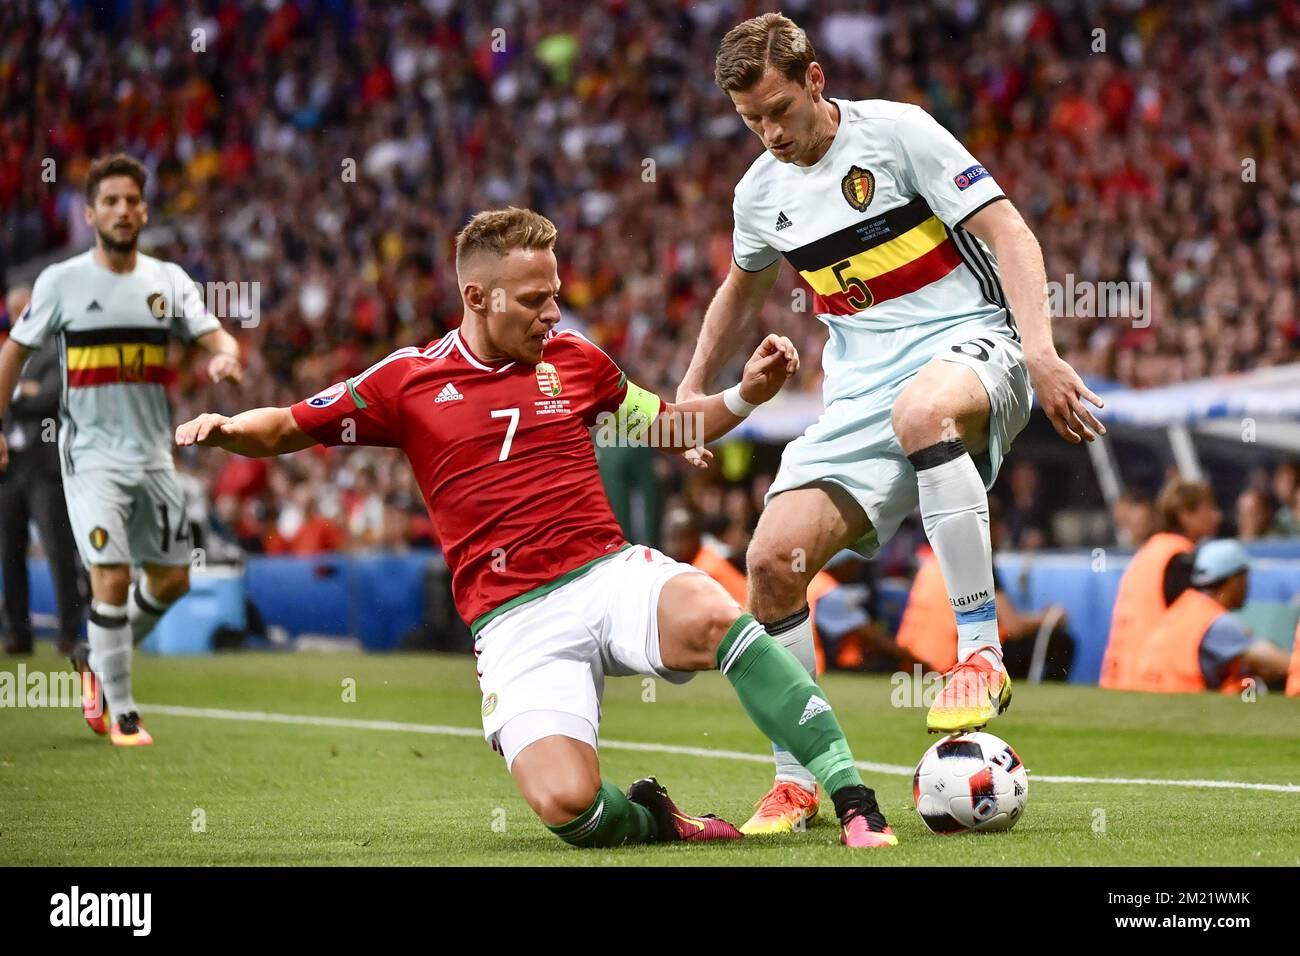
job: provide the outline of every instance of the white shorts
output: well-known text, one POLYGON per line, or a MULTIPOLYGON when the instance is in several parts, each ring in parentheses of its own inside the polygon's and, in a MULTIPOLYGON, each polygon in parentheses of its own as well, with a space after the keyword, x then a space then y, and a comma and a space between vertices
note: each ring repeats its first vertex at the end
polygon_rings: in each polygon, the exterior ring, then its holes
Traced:
MULTIPOLYGON (((766 503, 779 493, 821 482, 831 482, 844 488, 864 510, 873 530, 852 547, 869 558, 894 535, 902 521, 918 507, 916 473, 893 432, 892 415, 894 404, 914 375, 909 375, 861 397, 833 400, 816 423, 784 449, 780 468, 766 496, 766 503)), ((1027 422, 1032 405, 1032 395, 1022 345, 1006 333, 963 329, 943 341, 933 357, 969 366, 979 377, 990 399, 988 449, 973 458, 987 489, 992 487, 1005 454, 1027 422)))
POLYGON ((495 617, 479 633, 475 644, 482 701, 484 738, 512 764, 517 753, 534 740, 556 733, 593 743, 597 738, 605 676, 655 676, 673 683, 686 683, 694 674, 666 669, 660 653, 657 608, 663 584, 680 573, 702 573, 649 547, 635 544, 601 561, 575 579, 495 617), (579 722, 555 718, 557 714, 577 718, 579 722), (508 734, 500 734, 508 722, 511 726, 508 734))
POLYGON ((188 565, 191 561, 192 540, 182 492, 174 472, 168 469, 117 471, 95 469, 64 476, 63 484, 70 523, 83 563, 88 565, 151 563, 161 565, 188 565))

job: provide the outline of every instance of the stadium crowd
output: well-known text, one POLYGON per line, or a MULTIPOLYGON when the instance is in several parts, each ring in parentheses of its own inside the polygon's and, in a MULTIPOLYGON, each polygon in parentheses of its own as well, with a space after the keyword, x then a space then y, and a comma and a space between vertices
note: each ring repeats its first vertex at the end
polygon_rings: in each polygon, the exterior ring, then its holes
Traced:
MULTIPOLYGON (((397 347, 432 341, 460 319, 450 251, 455 232, 474 210, 510 203, 538 208, 557 223, 566 320, 609 350, 635 379, 670 396, 686 366, 705 306, 730 260, 731 190, 760 148, 712 81, 713 50, 727 26, 768 6, 745 2, 388 2, 291 0, 87 3, 6 3, 0 13, 0 284, 9 285, 18 263, 92 241, 81 216, 81 179, 91 157, 123 149, 150 167, 148 249, 182 264, 198 282, 259 282, 259 314, 231 317, 249 369, 239 391, 207 382, 200 361, 182 362, 172 389, 177 422, 203 411, 289 403, 360 370, 397 347)), ((1026 215, 1043 245, 1051 281, 1141 283, 1150 293, 1115 315, 1068 299, 1054 323, 1060 353, 1084 374, 1142 387, 1300 359, 1300 153, 1300 101, 1295 96, 1300 9, 1296 2, 945 2, 790 0, 782 8, 808 28, 837 97, 917 101, 956 132, 1026 215)), ((250 552, 308 553, 342 547, 410 547, 434 540, 409 472, 393 452, 311 453, 268 464, 208 453, 181 461, 210 498, 212 527, 250 552)), ((676 500, 716 516, 718 536, 743 549, 769 475, 687 485, 671 462, 655 466, 676 500)), ((790 334, 805 357, 798 388, 817 389, 823 327, 796 304, 794 273, 786 269, 763 321, 790 334)), ((1008 470, 1002 491, 1011 544, 1050 544, 1030 464, 1008 470)), ((1274 506, 1293 530, 1300 507, 1293 495, 1239 505, 1247 523, 1274 506)))

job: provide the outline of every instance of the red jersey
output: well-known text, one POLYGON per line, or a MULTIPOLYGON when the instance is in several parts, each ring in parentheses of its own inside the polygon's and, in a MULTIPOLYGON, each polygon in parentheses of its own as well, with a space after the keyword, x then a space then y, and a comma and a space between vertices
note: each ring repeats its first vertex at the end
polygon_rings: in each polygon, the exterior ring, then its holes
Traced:
POLYGON ((364 445, 402 448, 411 463, 452 573, 453 596, 460 613, 476 634, 491 613, 527 600, 568 573, 621 548, 626 542, 611 509, 600 478, 590 433, 599 413, 616 411, 627 392, 626 376, 602 350, 576 332, 565 330, 548 334, 538 365, 510 361, 488 366, 473 355, 456 330, 425 348, 401 348, 360 374, 291 407, 300 428, 323 445, 364 445))

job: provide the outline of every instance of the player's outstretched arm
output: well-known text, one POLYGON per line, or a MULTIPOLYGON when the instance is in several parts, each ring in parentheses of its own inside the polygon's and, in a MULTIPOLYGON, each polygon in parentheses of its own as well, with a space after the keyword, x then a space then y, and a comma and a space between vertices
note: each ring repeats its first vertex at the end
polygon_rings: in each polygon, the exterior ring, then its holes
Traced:
POLYGON ((1031 230, 1010 201, 1005 199, 991 203, 965 221, 965 228, 988 244, 993 251, 1004 283, 1008 303, 1022 334, 1030 379, 1041 406, 1059 435, 1072 443, 1091 441, 1106 430, 1083 401, 1101 409, 1103 401, 1088 388, 1074 369, 1057 354, 1052 339, 1044 261, 1040 247, 1031 230))
POLYGON ((318 442, 299 427, 290 409, 268 407, 250 410, 231 417, 210 413, 202 415, 177 427, 175 435, 176 446, 183 447, 194 445, 219 448, 248 457, 269 457, 301 450, 313 446, 318 442))
POLYGON ((680 402, 705 397, 708 386, 724 363, 728 361, 744 343, 780 271, 780 259, 757 273, 741 269, 735 262, 706 310, 696 348, 687 371, 678 389, 676 398, 680 402))
POLYGON ((784 336, 769 333, 746 363, 741 382, 726 391, 666 405, 657 419, 658 447, 673 453, 695 448, 700 454, 686 459, 698 467, 706 467, 711 453, 701 445, 715 440, 735 428, 753 409, 774 397, 799 367, 799 356, 792 342, 784 336))

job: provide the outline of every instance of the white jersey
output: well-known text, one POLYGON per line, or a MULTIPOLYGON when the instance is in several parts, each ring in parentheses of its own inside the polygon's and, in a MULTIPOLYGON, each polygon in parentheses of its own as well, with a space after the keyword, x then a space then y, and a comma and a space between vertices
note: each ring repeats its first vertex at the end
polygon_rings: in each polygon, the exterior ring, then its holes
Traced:
POLYGON ((941 125, 918 106, 881 100, 833 101, 841 110, 837 133, 827 153, 812 167, 781 162, 766 151, 755 161, 735 189, 733 251, 737 266, 751 272, 767 268, 783 255, 813 288, 815 313, 831 332, 823 355, 824 401, 861 396, 907 377, 932 358, 939 343, 968 328, 973 337, 993 332, 1019 339, 991 252, 981 241, 961 227, 970 216, 1004 195, 989 172, 941 125))
POLYGON ((51 336, 57 337, 64 372, 59 441, 64 476, 91 469, 172 469, 172 413, 165 389, 167 345, 172 334, 189 341, 220 328, 220 322, 207 311, 197 285, 177 266, 140 253, 131 274, 116 274, 95 262, 92 250, 42 270, 34 285, 31 302, 10 333, 20 345, 36 350, 51 336))

